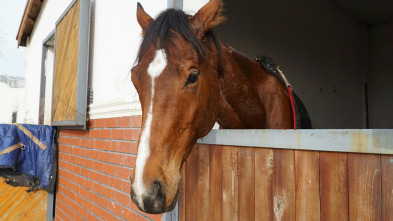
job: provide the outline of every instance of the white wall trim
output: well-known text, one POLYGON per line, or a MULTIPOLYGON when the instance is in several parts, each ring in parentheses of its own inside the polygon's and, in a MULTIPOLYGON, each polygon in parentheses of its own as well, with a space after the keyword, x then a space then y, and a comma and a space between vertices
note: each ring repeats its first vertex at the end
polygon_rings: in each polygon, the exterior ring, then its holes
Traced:
POLYGON ((92 104, 88 107, 90 108, 89 113, 90 119, 109 118, 127 116, 137 115, 141 115, 142 114, 140 102, 138 101, 132 101, 134 102, 123 100, 114 100, 103 103, 92 104))

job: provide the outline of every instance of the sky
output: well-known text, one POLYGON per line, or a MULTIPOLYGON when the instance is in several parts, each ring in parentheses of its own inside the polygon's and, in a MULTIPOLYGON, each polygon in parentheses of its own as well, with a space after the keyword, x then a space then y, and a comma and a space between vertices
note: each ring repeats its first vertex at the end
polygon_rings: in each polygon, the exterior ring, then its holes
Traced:
POLYGON ((5 75, 17 77, 25 77, 25 56, 26 52, 25 47, 17 47, 17 42, 16 38, 17 34, 24 11, 26 4, 27 0, 0 0, 0 75, 5 75))

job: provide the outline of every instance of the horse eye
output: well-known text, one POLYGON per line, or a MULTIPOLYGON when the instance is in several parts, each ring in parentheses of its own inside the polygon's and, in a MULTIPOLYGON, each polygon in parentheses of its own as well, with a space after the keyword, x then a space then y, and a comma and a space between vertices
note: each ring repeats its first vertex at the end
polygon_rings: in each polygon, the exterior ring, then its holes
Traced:
POLYGON ((197 82, 199 76, 198 72, 192 72, 188 77, 186 84, 186 85, 193 84, 197 82))

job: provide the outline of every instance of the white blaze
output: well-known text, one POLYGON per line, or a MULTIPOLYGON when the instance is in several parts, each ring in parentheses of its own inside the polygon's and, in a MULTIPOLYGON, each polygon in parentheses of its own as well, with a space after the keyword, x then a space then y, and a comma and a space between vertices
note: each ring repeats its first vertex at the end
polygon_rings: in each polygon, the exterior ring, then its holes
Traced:
POLYGON ((138 199, 140 206, 143 208, 142 194, 146 192, 146 189, 143 183, 142 177, 146 161, 149 156, 149 144, 150 132, 151 128, 153 104, 154 90, 154 79, 159 76, 167 65, 164 51, 165 50, 161 49, 156 51, 155 56, 151 63, 150 63, 147 71, 149 76, 151 77, 151 98, 146 120, 146 121, 142 130, 140 141, 138 148, 138 153, 136 163, 135 173, 135 177, 133 185, 135 195, 138 199))

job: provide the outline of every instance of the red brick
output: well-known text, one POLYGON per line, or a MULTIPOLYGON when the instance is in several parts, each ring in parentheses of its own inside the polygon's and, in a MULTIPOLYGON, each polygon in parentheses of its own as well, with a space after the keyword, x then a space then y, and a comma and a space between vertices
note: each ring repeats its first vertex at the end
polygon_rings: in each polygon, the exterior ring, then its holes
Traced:
POLYGON ((86 138, 86 137, 90 137, 90 130, 84 130, 80 132, 80 136, 86 138))
POLYGON ((70 154, 70 158, 69 162, 75 164, 77 163, 76 157, 71 155, 70 154))
POLYGON ((89 171, 89 178, 93 180, 98 181, 98 173, 93 171, 89 171))
POLYGON ((108 152, 100 152, 100 155, 99 160, 102 161, 106 162, 110 162, 110 153, 108 152))
POLYGON ((77 147, 72 148, 74 149, 73 152, 74 150, 74 155, 80 155, 81 153, 81 148, 77 147))
POLYGON ((111 163, 117 164, 119 165, 123 165, 123 155, 121 154, 115 153, 111 153, 111 163))
POLYGON ((88 189, 92 189, 93 185, 93 182, 89 180, 85 179, 83 185, 85 187, 88 189))
POLYGON ((93 165, 94 161, 89 159, 85 159, 83 167, 84 166, 88 168, 93 169, 93 165))
MULTIPOLYGON (((89 190, 88 197, 89 201, 93 203, 96 203, 97 201, 98 194, 97 196, 96 192, 90 191, 89 190)), ((102 189, 102 186, 101 187, 102 189)))
POLYGON ((80 167, 76 165, 74 165, 72 172, 77 173, 75 174, 80 174, 81 172, 81 167, 80 167))
POLYGON ((78 145, 77 141, 79 140, 76 138, 69 138, 69 143, 74 146, 78 145))
POLYGON ((114 220, 114 215, 111 213, 105 210, 103 210, 103 219, 106 220, 114 220))
MULTIPOLYGON (((89 153, 90 155, 89 149, 82 149, 81 156, 89 158, 90 157, 89 153)), ((83 163, 82 164, 83 166, 83 163)))
POLYGON ((122 191, 123 190, 122 185, 123 181, 117 178, 111 177, 110 178, 110 186, 120 191, 122 191))
MULTIPOLYGON (((72 191, 74 191, 74 193, 79 193, 79 185, 75 184, 73 184, 72 187, 72 191)), ((74 201, 74 198, 70 198, 73 199, 74 201)))
POLYGON ((131 190, 131 182, 129 181, 123 181, 123 187, 122 191, 127 194, 130 194, 131 190))
POLYGON ((118 118, 118 127, 130 127, 131 125, 131 117, 122 117, 118 118))
MULTIPOLYGON (((103 187, 103 191, 102 195, 110 199, 115 200, 115 191, 112 189, 105 187, 103 187)), ((108 179, 109 181, 109 178, 108 179)))
POLYGON ((83 199, 80 195, 76 194, 75 197, 75 202, 80 205, 84 204, 83 203, 83 199))
POLYGON ((137 221, 138 219, 138 215, 132 211, 128 209, 124 208, 123 209, 123 214, 122 218, 126 219, 124 220, 133 221, 137 221))
POLYGON ((65 143, 64 142, 65 138, 63 137, 59 137, 59 141, 58 139, 59 144, 65 143))
POLYGON ((94 215, 90 213, 88 215, 88 221, 92 221, 97 220, 97 219, 96 215, 94 215))
POLYGON ((138 148, 137 143, 132 143, 132 148, 131 153, 136 154, 137 154, 138 148))
POLYGON ((113 176, 117 173, 115 171, 115 167, 114 165, 106 164, 105 164, 103 169, 103 173, 108 174, 113 176))
POLYGON ((90 137, 93 138, 99 138, 100 136, 100 129, 92 129, 90 133, 90 137))
POLYGON ((111 134, 111 139, 115 139, 122 140, 124 139, 124 129, 112 129, 111 134))
POLYGON ((94 120, 89 120, 88 123, 88 128, 92 128, 96 127, 96 121, 94 120))
POLYGON ((123 156, 124 160, 124 166, 131 167, 131 168, 135 168, 136 161, 136 157, 134 156, 129 155, 125 155, 123 156))
POLYGON ((96 203, 100 206, 104 208, 107 208, 108 206, 109 201, 105 198, 98 195, 97 198, 97 199, 96 203))
POLYGON ((104 174, 99 174, 99 180, 98 180, 101 184, 105 185, 110 186, 110 180, 108 176, 104 174))
POLYGON ((110 139, 111 137, 111 130, 109 129, 102 129, 100 132, 100 138, 105 139, 110 139))
POLYGON ((85 187, 81 187, 80 186, 79 191, 80 196, 85 197, 83 198, 88 198, 88 189, 84 188, 85 187))
POLYGON ((86 210, 91 211, 92 209, 92 205, 91 201, 84 199, 83 200, 82 205, 86 210))
POLYGON ((85 141, 85 145, 84 146, 88 148, 94 148, 94 140, 92 139, 86 139, 85 141))
POLYGON ((100 152, 96 150, 90 150, 90 158, 95 160, 99 160, 100 158, 100 152))
POLYGON ((131 144, 133 143, 129 142, 119 142, 118 152, 129 153, 131 153, 131 144))
POLYGON ((140 133, 140 129, 135 129, 135 128, 133 129, 125 129, 125 138, 123 139, 128 140, 132 140, 137 141, 139 139, 140 133))
MULTIPOLYGON (((84 159, 80 157, 76 157, 76 161, 77 165, 81 165, 81 167, 84 163, 84 159)), ((82 154, 82 151, 81 152, 82 154)))
POLYGON ((95 122, 94 126, 96 127, 94 128, 101 128, 105 127, 105 121, 107 120, 103 119, 96 119, 95 122))
POLYGON ((105 148, 105 141, 103 140, 95 140, 95 148, 100 150, 104 150, 105 148))
POLYGON ((110 211, 116 215, 119 216, 123 215, 122 214, 122 207, 118 204, 114 202, 111 201, 111 203, 110 201, 108 207, 109 211, 110 211))
POLYGON ((109 118, 105 119, 105 127, 110 128, 117 127, 117 118, 109 118))
POLYGON ((98 217, 102 217, 102 215, 103 209, 96 205, 93 205, 93 214, 94 214, 98 217))
POLYGON ((116 151, 117 145, 118 142, 116 141, 105 141, 105 150, 112 151, 116 151))
POLYGON ((141 127, 142 123, 142 119, 141 115, 137 115, 139 116, 132 116, 131 119, 131 127, 141 127))
POLYGON ((117 202, 125 206, 129 207, 130 203, 130 195, 127 195, 123 193, 117 192, 116 193, 116 202, 117 202))
POLYGON ((100 172, 103 172, 103 168, 104 164, 101 162, 94 161, 93 165, 93 169, 100 172))
POLYGON ((82 218, 86 219, 88 215, 88 214, 87 210, 81 207, 78 208, 78 213, 82 218))
POLYGON ((129 180, 130 176, 130 170, 127 168, 125 168, 118 166, 116 168, 116 176, 123 179, 129 180))

